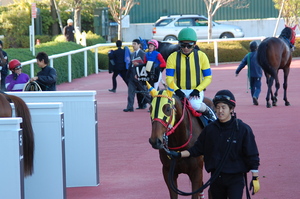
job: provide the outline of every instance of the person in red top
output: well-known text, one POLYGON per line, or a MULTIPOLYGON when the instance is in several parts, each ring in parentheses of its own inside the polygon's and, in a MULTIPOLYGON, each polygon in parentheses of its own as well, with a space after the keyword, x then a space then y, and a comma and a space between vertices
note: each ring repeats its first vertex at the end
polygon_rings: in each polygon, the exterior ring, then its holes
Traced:
POLYGON ((162 72, 165 68, 166 67, 166 63, 162 55, 162 54, 155 50, 159 47, 158 41, 157 41, 153 39, 149 41, 148 42, 148 51, 145 56, 144 59, 144 61, 145 65, 148 61, 152 61, 153 63, 152 70, 154 70, 154 73, 157 77, 154 79, 158 81, 154 81, 154 85, 151 85, 157 90, 162 77, 162 72))

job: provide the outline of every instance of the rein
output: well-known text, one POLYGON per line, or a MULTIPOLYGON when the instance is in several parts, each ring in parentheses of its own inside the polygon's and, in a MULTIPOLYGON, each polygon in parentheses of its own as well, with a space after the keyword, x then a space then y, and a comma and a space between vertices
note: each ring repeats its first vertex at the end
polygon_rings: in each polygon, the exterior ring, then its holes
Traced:
MULTIPOLYGON (((154 118, 153 121, 155 121, 159 122, 168 129, 167 130, 167 131, 163 137, 165 146, 164 148, 166 151, 171 150, 177 150, 186 147, 189 143, 192 138, 192 123, 191 116, 189 111, 190 110, 186 108, 187 106, 187 98, 184 98, 183 103, 183 113, 179 121, 173 126, 170 124, 174 116, 173 113, 171 114, 170 119, 168 123, 167 122, 163 120, 158 118, 154 118), (177 128, 182 122, 184 118, 184 114, 185 110, 187 110, 190 127, 190 134, 188 139, 187 142, 180 146, 176 147, 169 147, 168 144, 168 136, 169 136, 174 133, 177 128)), ((162 97, 170 99, 172 102, 172 98, 169 97, 164 95, 157 95, 153 97, 162 97)), ((174 107, 174 105, 171 106, 174 107)))

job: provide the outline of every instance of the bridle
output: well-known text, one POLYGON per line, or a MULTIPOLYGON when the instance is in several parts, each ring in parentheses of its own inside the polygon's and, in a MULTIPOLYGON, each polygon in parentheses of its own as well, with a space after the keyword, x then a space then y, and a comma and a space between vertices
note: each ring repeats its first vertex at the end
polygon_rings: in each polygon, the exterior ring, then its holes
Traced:
MULTIPOLYGON (((168 151, 171 150, 178 150, 183 148, 187 146, 192 138, 192 124, 191 115, 189 109, 185 108, 187 107, 187 98, 184 98, 183 103, 183 108, 182 115, 180 119, 176 124, 172 123, 176 113, 176 109, 174 103, 174 98, 172 98, 168 96, 160 94, 153 96, 153 98, 167 98, 168 100, 168 104, 170 105, 171 109, 171 114, 168 118, 168 116, 164 116, 163 118, 158 118, 158 114, 157 114, 155 114, 152 120, 152 123, 156 121, 157 122, 161 123, 166 129, 166 131, 163 136, 163 144, 164 150, 168 151), (168 136, 169 136, 174 133, 178 126, 180 125, 184 118, 184 114, 187 109, 190 128, 190 134, 188 140, 183 145, 176 147, 169 147, 168 144, 168 136)), ((159 105, 160 104, 157 100, 155 109, 157 113, 158 113, 159 105)))

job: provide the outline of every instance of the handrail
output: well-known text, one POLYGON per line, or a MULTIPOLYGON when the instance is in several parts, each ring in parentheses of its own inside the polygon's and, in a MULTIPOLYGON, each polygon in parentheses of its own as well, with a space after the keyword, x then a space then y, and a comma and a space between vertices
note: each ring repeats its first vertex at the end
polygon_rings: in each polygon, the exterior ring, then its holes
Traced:
MULTIPOLYGON (((74 50, 67 52, 53 55, 49 56, 50 64, 51 67, 55 67, 53 65, 53 60, 60 57, 67 56, 68 56, 68 82, 72 82, 72 65, 71 63, 72 55, 77 53, 84 52, 84 75, 86 78, 87 74, 87 51, 90 50, 95 49, 95 54, 94 52, 95 58, 95 72, 97 75, 99 71, 98 66, 98 47, 105 46, 115 46, 115 43, 100 43, 102 44, 98 44, 80 49, 74 50)), ((266 38, 267 37, 261 36, 259 37, 252 37, 236 38, 220 39, 216 39, 206 40, 208 39, 202 40, 197 40, 197 42, 214 42, 214 51, 215 65, 218 66, 218 42, 234 41, 247 40, 262 40, 266 38)), ((34 75, 34 64, 36 63, 36 59, 32 59, 21 63, 23 65, 21 66, 30 65, 30 76, 33 77, 34 75)), ((123 46, 129 46, 133 44, 130 42, 123 42, 123 46)), ((169 43, 178 43, 178 41, 173 41, 169 43)), ((300 37, 300 35, 296 35, 296 37, 300 37)))

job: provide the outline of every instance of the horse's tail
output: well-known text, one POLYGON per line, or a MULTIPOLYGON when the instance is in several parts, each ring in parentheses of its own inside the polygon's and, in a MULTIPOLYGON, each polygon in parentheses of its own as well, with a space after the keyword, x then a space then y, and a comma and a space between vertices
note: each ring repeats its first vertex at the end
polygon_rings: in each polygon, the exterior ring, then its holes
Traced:
POLYGON ((34 150, 34 135, 32 126, 31 121, 31 117, 30 112, 25 102, 20 98, 16 96, 12 95, 7 95, 13 102, 15 106, 15 112, 17 117, 22 117, 23 122, 21 123, 21 127, 23 131, 23 145, 24 165, 24 172, 25 176, 32 175, 33 171, 34 150))
POLYGON ((265 73, 266 73, 274 77, 274 76, 276 73, 276 72, 270 64, 268 58, 267 52, 269 49, 268 41, 272 38, 268 38, 261 42, 261 43, 258 48, 257 53, 257 60, 260 66, 261 66, 265 73))

